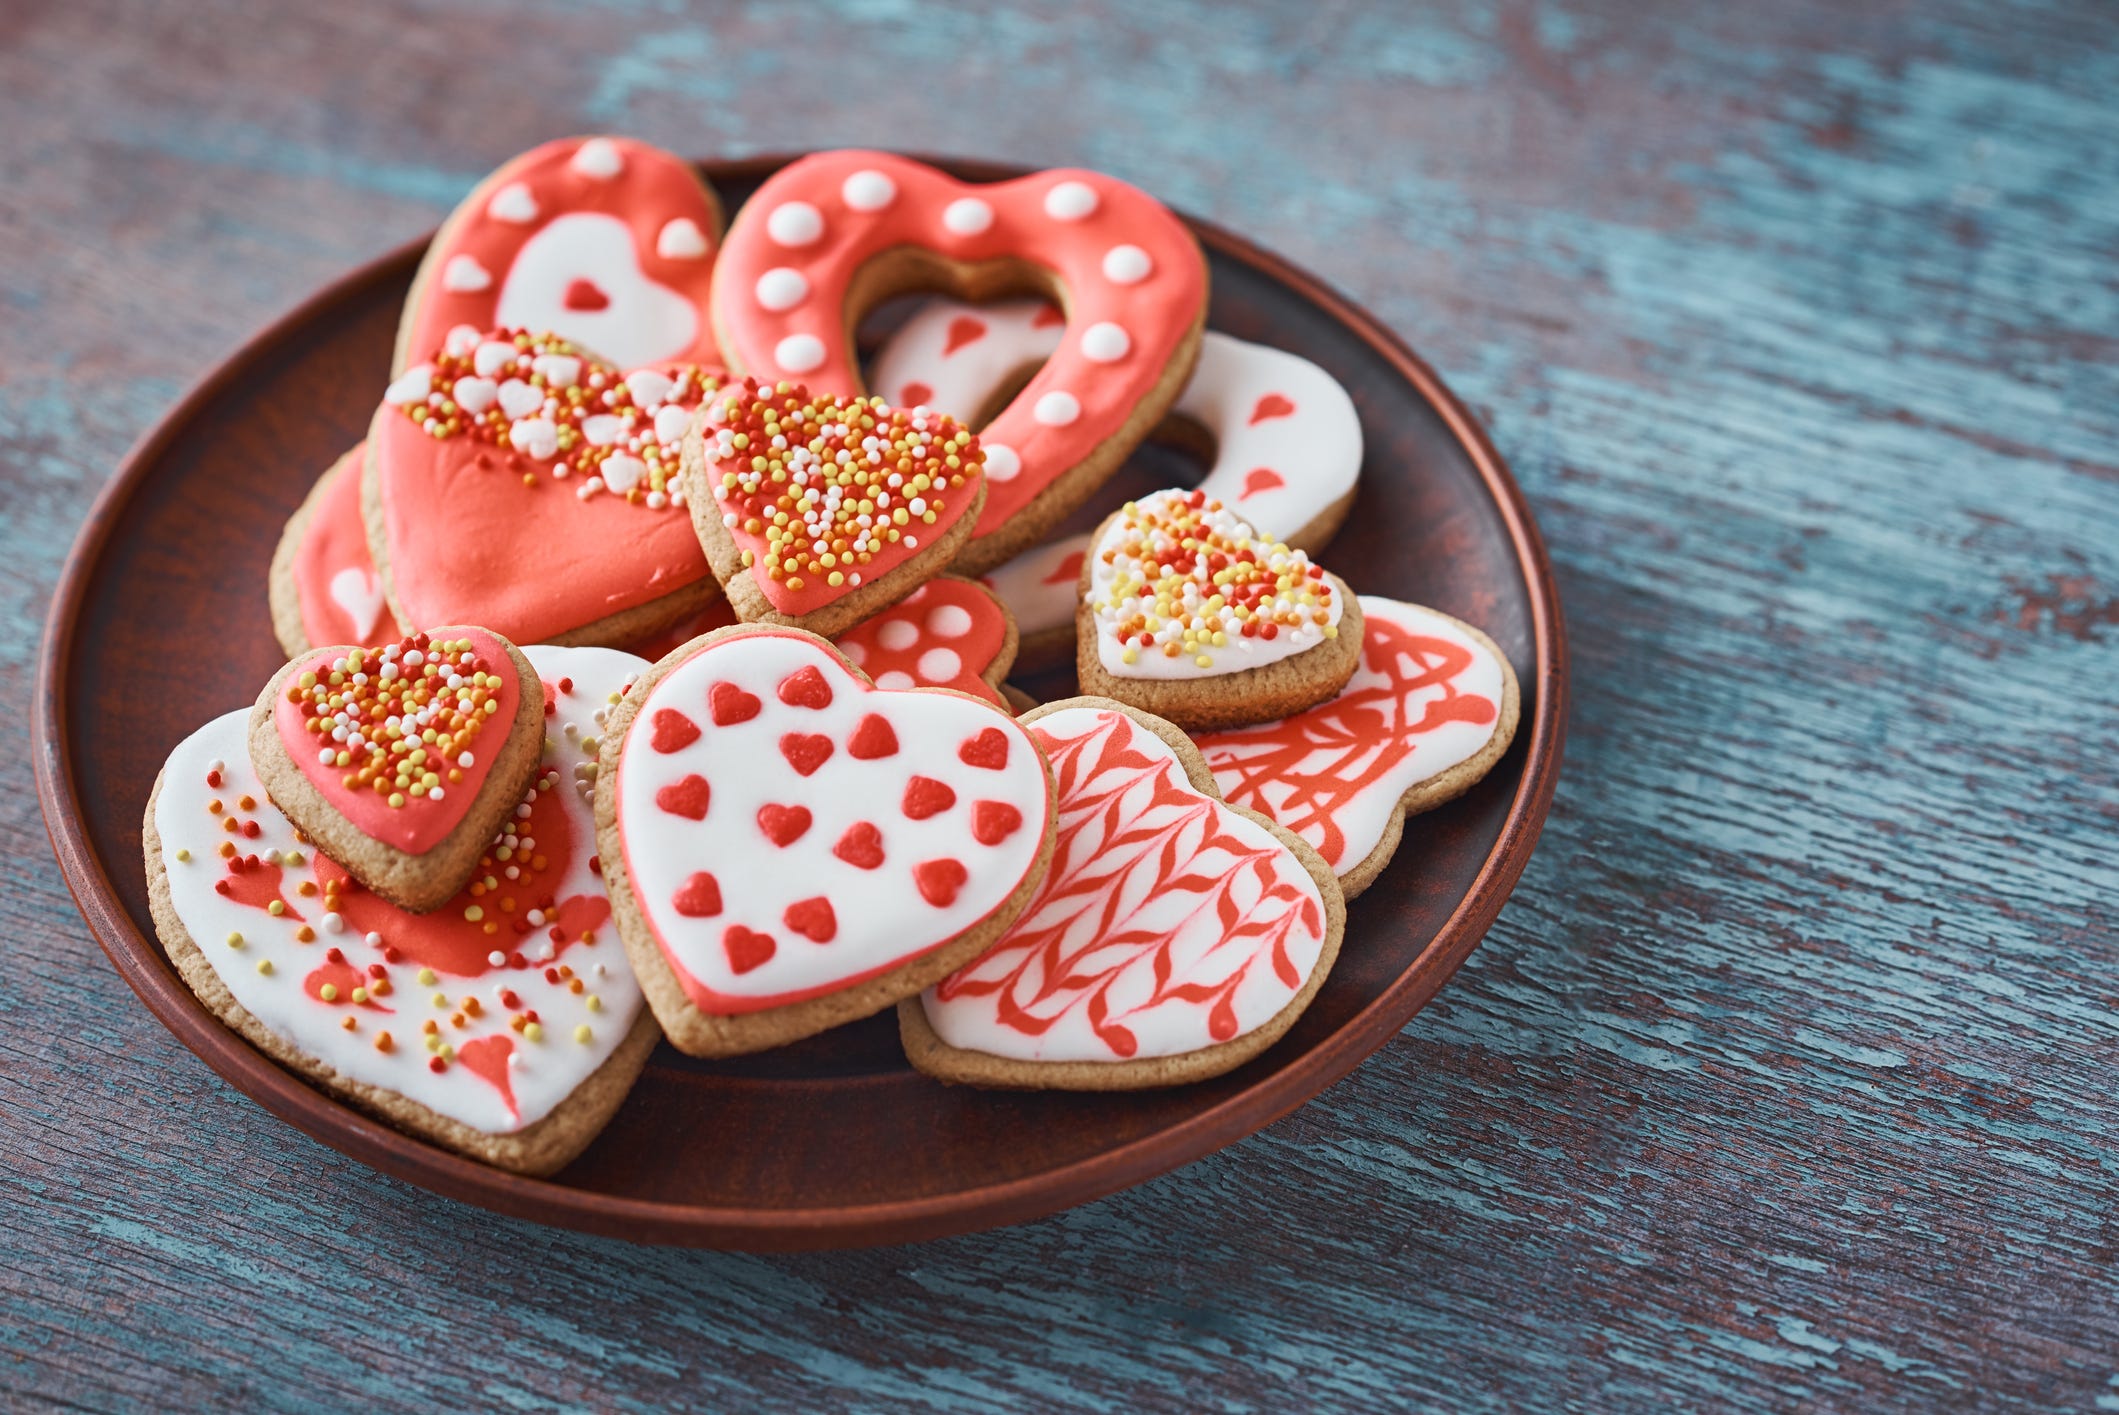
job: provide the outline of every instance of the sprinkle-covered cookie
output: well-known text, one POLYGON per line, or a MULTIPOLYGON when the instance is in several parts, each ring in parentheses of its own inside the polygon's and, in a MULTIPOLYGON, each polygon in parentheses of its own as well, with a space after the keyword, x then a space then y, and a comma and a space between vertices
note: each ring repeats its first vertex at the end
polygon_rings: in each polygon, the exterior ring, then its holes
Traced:
POLYGON ((877 690, 822 639, 779 627, 741 626, 711 633, 662 661, 625 696, 605 731, 597 790, 598 835, 615 912, 649 1001, 675 1045, 694 1055, 729 1055, 769 1048, 881 1010, 976 956, 1017 916, 1042 877, 1052 844, 1051 777, 1032 737, 1003 711, 951 690, 877 690))
POLYGON ((1252 811, 1222 802, 1198 750, 1169 723, 1108 700, 1076 697, 1026 713, 1022 720, 1050 758, 1060 794, 1052 867, 1029 907, 986 953, 898 1008, 902 1041, 914 1066, 944 1080, 991 1086, 1096 1090, 1136 1089, 1204 1079, 1241 1065, 1282 1036, 1314 998, 1336 958, 1345 923, 1342 893, 1329 868, 1299 837, 1252 811))
POLYGON ((569 777, 595 730, 593 716, 645 663, 607 649, 530 649, 545 682, 527 700, 551 705, 541 759, 499 826, 480 840, 473 880, 432 913, 410 914, 362 887, 275 808, 247 756, 248 709, 217 717, 178 746, 157 781, 144 824, 146 865, 156 929, 181 976, 215 1015, 282 1064, 417 1135, 488 1163, 527 1173, 551 1173, 586 1146, 621 1102, 660 1034, 630 972, 598 872, 588 792, 569 777))
POLYGON ((1301 552, 1258 532, 1223 503, 1201 491, 1167 490, 1128 503, 1100 526, 1081 574, 1082 602, 1077 612, 1077 669, 1083 689, 1154 712, 1190 732, 1281 718, 1335 695, 1351 675, 1359 659, 1360 612, 1343 583, 1301 552))
POLYGON ((538 763, 543 708, 535 672, 513 644, 481 628, 446 628, 407 637, 376 651, 351 645, 323 649, 288 662, 267 685, 250 714, 250 761, 280 810, 362 884, 401 908, 424 912, 443 903, 470 879, 482 850, 517 803, 538 763))
POLYGON ((945 416, 890 407, 880 399, 826 397, 787 382, 764 388, 749 379, 711 399, 684 445, 684 488, 699 539, 739 618, 836 635, 895 602, 944 569, 969 536, 986 493, 983 448, 967 428, 945 416))

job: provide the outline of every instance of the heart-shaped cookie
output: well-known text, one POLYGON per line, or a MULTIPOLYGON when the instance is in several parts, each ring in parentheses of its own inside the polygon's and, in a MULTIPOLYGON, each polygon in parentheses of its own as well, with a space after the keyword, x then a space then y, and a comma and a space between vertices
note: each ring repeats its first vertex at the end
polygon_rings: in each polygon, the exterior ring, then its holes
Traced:
POLYGON ((351 645, 322 649, 290 661, 272 678, 251 710, 250 761, 281 811, 365 886, 406 910, 426 911, 443 903, 469 880, 482 850, 517 802, 537 764, 543 731, 535 670, 511 643, 482 629, 458 627, 408 637, 374 651, 351 645))
POLYGON ((515 327, 555 333, 626 369, 671 362, 719 364, 706 312, 715 242, 722 225, 719 203, 689 162, 632 138, 597 136, 548 142, 505 163, 476 186, 439 229, 419 269, 400 324, 393 375, 430 354, 454 328, 515 327))
POLYGON ((1214 730, 1286 717, 1332 697, 1345 685, 1360 660, 1361 611, 1342 581, 1311 562, 1307 555, 1256 531, 1224 503, 1200 490, 1164 490, 1128 503, 1099 526, 1081 573, 1082 602, 1077 612, 1077 669, 1082 689, 1153 712, 1188 731, 1214 730))
POLYGON ((1303 837, 1334 870, 1347 897, 1355 897, 1377 877, 1398 847, 1405 817, 1442 805, 1475 785, 1507 750, 1519 718, 1520 693, 1512 667, 1486 634, 1434 610, 1373 596, 1361 596, 1364 631, 1361 666, 1336 697, 1281 721, 1200 736, 1196 741, 1226 799, 1261 812, 1303 837))
POLYGON ((705 554, 739 618, 836 635, 890 605, 945 568, 970 535, 985 495, 984 450, 968 430, 947 416, 890 408, 881 399, 823 397, 786 383, 767 389, 749 379, 711 398, 684 444, 684 491, 705 554))
POLYGON ((522 642, 622 644, 647 636, 703 608, 718 593, 675 485, 681 443, 694 411, 719 384, 717 374, 687 365, 662 365, 625 372, 554 336, 502 329, 482 336, 458 329, 434 357, 411 368, 392 384, 371 423, 362 495, 370 546, 396 617, 407 625, 472 621, 522 642))
POLYGON ((536 648, 527 651, 546 682, 530 703, 552 702, 551 733, 532 783, 510 805, 506 826, 483 840, 475 880, 433 913, 409 914, 361 887, 274 808, 247 755, 248 710, 217 717, 177 746, 156 784, 143 829, 152 914, 170 959, 203 1003, 260 1049, 334 1093, 453 1150, 519 1172, 550 1173, 583 1149, 617 1108, 660 1034, 631 974, 597 870, 590 802, 565 776, 596 729, 592 714, 645 663, 610 650, 536 648))
POLYGON ((991 493, 956 569, 979 574, 1043 539, 1053 524, 1103 483, 1174 401, 1193 365, 1205 316, 1208 275, 1198 246, 1182 222, 1147 194, 1103 174, 1077 170, 1048 171, 1005 182, 976 185, 892 153, 853 150, 813 154, 774 173, 739 211, 717 262, 712 309, 728 367, 766 381, 797 380, 835 396, 862 392, 851 332, 875 304, 907 290, 943 288, 969 301, 1039 291, 1068 312, 1065 338, 1032 380, 984 430, 991 493))
POLYGON ((880 1010, 969 960, 1016 917, 1041 878, 1050 852, 1053 809, 1049 772, 1029 734, 1001 711, 955 692, 877 690, 824 641, 797 631, 743 625, 711 634, 657 665, 615 710, 604 738, 597 799, 599 837, 615 911, 651 1005, 677 1047, 695 1055, 730 1055, 771 1047, 880 1010))
POLYGON ((902 601, 839 636, 835 643, 843 655, 881 688, 946 687, 1006 706, 998 689, 1015 661, 1016 635, 1011 616, 990 591, 975 582, 945 575, 928 582, 902 601))
POLYGON ((1240 1065, 1279 1038, 1311 1002, 1336 958, 1344 926, 1344 898, 1329 868, 1300 838, 1257 813, 1222 802, 1199 751, 1169 723, 1104 699, 1076 697, 1026 713, 1022 720, 1050 757, 1060 797, 1056 847, 1044 883, 1027 909, 984 955, 899 1008, 902 1040, 915 1067, 946 1080, 996 1086, 1100 1090, 1133 1089, 1203 1079, 1240 1065))
POLYGON ((344 643, 377 648, 404 635, 391 611, 369 548, 361 504, 362 469, 366 454, 363 442, 327 469, 287 523, 274 554, 268 578, 268 597, 276 637, 289 657, 298 657, 319 645, 344 643))

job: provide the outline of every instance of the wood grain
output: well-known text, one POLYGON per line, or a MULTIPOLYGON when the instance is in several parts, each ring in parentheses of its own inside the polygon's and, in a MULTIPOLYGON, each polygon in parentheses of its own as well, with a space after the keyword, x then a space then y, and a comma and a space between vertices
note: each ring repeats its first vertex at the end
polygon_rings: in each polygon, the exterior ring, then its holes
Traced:
POLYGON ((606 125, 702 154, 858 141, 1106 168, 1287 253, 1381 312, 1479 406, 1534 501, 1567 593, 1576 693, 1567 773, 1539 854, 1484 948, 1404 1036, 1326 1096, 1254 1140, 1123 1196, 1029 1227, 905 1249, 773 1259, 644 1250, 496 1219, 375 1176, 265 1118, 147 1019, 84 933, 48 855, 22 757, 0 764, 0 939, 0 1388, 26 1405, 341 1408, 359 1402, 646 1408, 677 1403, 1213 1407, 2084 1408, 2119 1405, 2111 1155, 2119 1079, 2114 962, 2119 526, 2119 20, 2097 3, 1499 4, 966 8, 851 4, 829 19, 762 5, 683 15, 616 3, 424 12, 393 2, 257 16, 236 5, 17 0, 0 44, 0 704, 25 714, 40 613, 75 525, 123 449, 196 373, 315 285, 425 228, 497 160, 548 135, 606 125), (868 60, 801 77, 820 39, 868 60))

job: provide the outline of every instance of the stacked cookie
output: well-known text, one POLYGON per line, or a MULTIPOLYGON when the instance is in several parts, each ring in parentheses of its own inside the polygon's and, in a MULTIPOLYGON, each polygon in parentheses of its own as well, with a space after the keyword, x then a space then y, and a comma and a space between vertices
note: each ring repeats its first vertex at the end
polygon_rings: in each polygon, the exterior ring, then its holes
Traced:
POLYGON ((530 1173, 564 1165, 616 1110, 658 1036, 699 1057, 751 1053, 894 1008, 911 1063, 938 1078, 989 1086, 1130 1089, 1216 1076, 1267 1048, 1296 1021, 1333 967, 1350 898, 1387 865, 1406 816, 1466 790, 1506 749, 1518 713, 1514 676, 1483 634, 1429 610, 1357 594, 1314 560, 1350 507, 1363 450, 1345 391, 1306 360, 1205 331, 1207 267, 1189 231, 1151 197, 1104 175, 1070 170, 981 185, 878 151, 825 152, 781 169, 722 227, 720 203, 688 163, 628 138, 552 142, 501 167, 444 224, 419 271, 366 440, 325 472, 282 536, 268 598, 289 661, 250 708, 210 722, 172 754, 148 811, 146 851, 158 926, 175 963, 205 1002, 258 1046, 358 1104, 466 1154, 530 1173), (1200 446, 1212 464, 1203 484, 1123 500, 1091 535, 1052 538, 1151 434, 1200 446), (1005 681, 1018 657, 1050 665, 1072 650, 1084 695, 1038 707, 1005 681), (886 336, 862 370, 853 333, 877 305, 908 292, 939 292, 886 336))

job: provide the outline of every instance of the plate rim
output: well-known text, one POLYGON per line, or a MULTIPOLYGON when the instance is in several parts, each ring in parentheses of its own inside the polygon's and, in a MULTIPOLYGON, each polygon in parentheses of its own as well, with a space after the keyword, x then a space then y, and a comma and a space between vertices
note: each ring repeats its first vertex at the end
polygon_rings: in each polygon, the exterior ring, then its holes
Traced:
MULTIPOLYGON (((1568 687, 1567 636, 1553 567, 1523 492, 1485 430, 1439 375, 1388 326, 1322 279, 1228 229, 1178 210, 1203 246, 1286 285, 1368 346, 1428 403, 1466 454, 1506 526, 1530 607, 1533 699, 1521 775, 1498 835, 1461 899, 1410 966, 1303 1058, 1171 1125, 1038 1174, 913 1199, 809 1209, 721 1207, 611 1195, 496 1170, 402 1133, 298 1078, 222 1025, 176 976, 158 943, 135 928, 88 836, 65 725, 66 687, 91 576, 118 522, 166 451, 235 380, 341 303, 418 262, 433 233, 412 239, 336 277, 254 333, 203 373, 131 447, 93 502, 62 567, 45 620, 32 703, 32 766, 49 840, 76 905, 110 962, 158 1021, 228 1083, 282 1121, 364 1165, 437 1194, 509 1216, 638 1242, 754 1250, 853 1247, 918 1241, 1028 1221, 1121 1191, 1197 1160, 1265 1128, 1328 1089, 1390 1040, 1437 994, 1483 939, 1526 868, 1551 807, 1563 755, 1568 687)), ((737 184, 761 178, 809 153, 797 151, 697 163, 710 182, 737 184)), ((1003 180, 1043 169, 989 160, 908 153, 969 181, 1003 180)))

